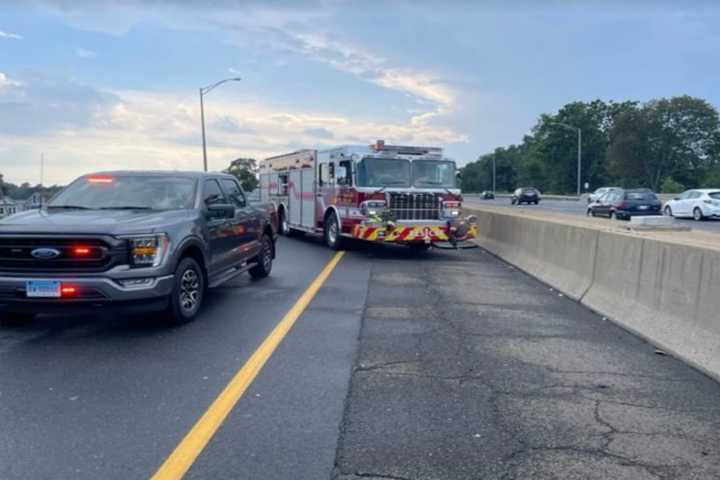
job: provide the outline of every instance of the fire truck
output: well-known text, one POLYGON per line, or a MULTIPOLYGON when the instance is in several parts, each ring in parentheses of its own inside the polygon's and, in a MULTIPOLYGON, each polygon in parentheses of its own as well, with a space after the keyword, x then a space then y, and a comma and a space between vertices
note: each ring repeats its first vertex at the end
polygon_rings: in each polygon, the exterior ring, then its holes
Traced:
POLYGON ((381 243, 401 244, 424 250, 432 246, 440 248, 475 248, 475 244, 467 241, 476 236, 476 223, 474 217, 461 218, 461 195, 456 183, 456 164, 444 156, 441 148, 433 147, 387 145, 381 139, 369 146, 349 145, 321 150, 307 149, 268 158, 262 161, 260 167, 260 200, 273 202, 277 209, 281 233, 288 235, 301 232, 323 235, 326 243, 331 249, 340 249, 345 238, 352 238, 381 243))

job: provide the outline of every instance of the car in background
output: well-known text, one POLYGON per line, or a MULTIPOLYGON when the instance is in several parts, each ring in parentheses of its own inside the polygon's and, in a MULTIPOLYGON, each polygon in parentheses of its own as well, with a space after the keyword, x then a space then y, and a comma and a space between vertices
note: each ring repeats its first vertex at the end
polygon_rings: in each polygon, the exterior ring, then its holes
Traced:
POLYGON ((602 187, 595 190, 594 192, 590 193, 587 199, 588 204, 595 202, 605 195, 611 191, 619 189, 619 187, 602 187))
POLYGON ((511 199, 511 203, 514 205, 519 205, 523 203, 532 204, 538 204, 541 198, 539 190, 533 187, 522 187, 516 189, 513 193, 511 199))
POLYGON ((612 219, 623 219, 628 220, 634 216, 660 215, 662 204, 654 192, 649 189, 616 189, 608 192, 599 199, 588 206, 587 214, 594 217, 599 216, 608 217, 612 219))
POLYGON ((720 218, 720 189, 696 189, 686 191, 666 203, 663 210, 664 214, 668 216, 682 218, 692 218, 697 221, 701 221, 708 218, 720 218))
POLYGON ((480 196, 481 196, 482 199, 487 199, 485 200, 491 199, 495 199, 495 195, 493 191, 483 191, 480 196))

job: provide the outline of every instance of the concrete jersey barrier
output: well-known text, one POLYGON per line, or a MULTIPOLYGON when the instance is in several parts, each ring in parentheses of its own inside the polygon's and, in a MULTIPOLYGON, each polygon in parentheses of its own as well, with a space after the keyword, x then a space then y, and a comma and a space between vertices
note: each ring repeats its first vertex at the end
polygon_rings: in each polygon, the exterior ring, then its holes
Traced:
POLYGON ((720 296, 717 292, 720 282, 720 250, 679 244, 597 228, 565 224, 555 221, 529 218, 513 214, 473 208, 468 210, 478 217, 478 243, 484 248, 640 336, 720 380, 720 296))

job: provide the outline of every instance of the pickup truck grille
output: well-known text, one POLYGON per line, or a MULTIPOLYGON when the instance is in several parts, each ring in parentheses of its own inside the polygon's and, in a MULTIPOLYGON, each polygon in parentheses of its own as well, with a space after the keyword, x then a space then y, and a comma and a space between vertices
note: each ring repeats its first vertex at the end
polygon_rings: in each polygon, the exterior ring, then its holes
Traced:
POLYGON ((77 236, 48 236, 18 235, 8 236, 2 235, 0 239, 0 273, 70 273, 101 272, 128 261, 128 251, 126 242, 112 237, 101 236, 97 237, 77 236), (40 250, 49 250, 56 254, 46 258, 38 257, 32 253, 40 250))
POLYGON ((439 194, 427 193, 403 193, 391 192, 389 195, 389 209, 397 220, 436 220, 440 219, 442 205, 441 204, 441 197, 439 194))

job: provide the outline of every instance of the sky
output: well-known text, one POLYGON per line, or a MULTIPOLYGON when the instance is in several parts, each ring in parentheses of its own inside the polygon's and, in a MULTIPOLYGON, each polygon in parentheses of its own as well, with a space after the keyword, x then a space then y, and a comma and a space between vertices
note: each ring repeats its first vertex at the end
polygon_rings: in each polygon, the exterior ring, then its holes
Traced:
POLYGON ((710 1, 518 0, 461 1, 219 0, 212 2, 181 0, 3 0, 0 4, 0 171, 8 182, 41 182, 41 156, 45 158, 44 184, 63 184, 84 173, 110 169, 202 169, 199 88, 233 76, 242 80, 226 83, 204 96, 210 170, 222 170, 236 157, 262 158, 299 149, 348 144, 372 144, 377 138, 393 144, 441 146, 460 166, 498 147, 520 142, 543 113, 553 113, 567 103, 580 100, 640 100, 689 94, 720 106, 720 8, 710 1))

